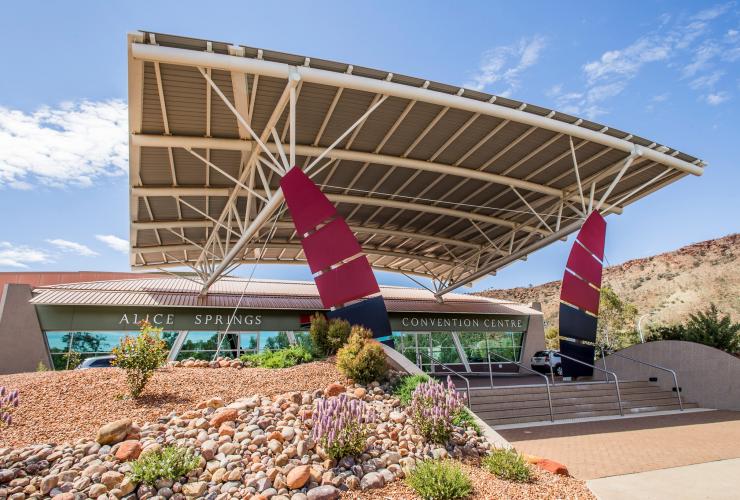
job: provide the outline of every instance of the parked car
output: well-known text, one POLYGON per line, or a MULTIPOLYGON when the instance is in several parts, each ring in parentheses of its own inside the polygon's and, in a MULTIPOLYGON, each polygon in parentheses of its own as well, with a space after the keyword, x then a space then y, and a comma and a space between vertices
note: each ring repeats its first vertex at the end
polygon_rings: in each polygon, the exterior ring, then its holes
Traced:
POLYGON ((548 350, 544 351, 539 351, 535 353, 531 359, 531 369, 547 374, 550 374, 550 369, 552 366, 552 370, 557 376, 562 376, 562 361, 559 352, 552 350, 548 350))
POLYGON ((105 356, 100 356, 87 358, 80 363, 76 368, 76 369, 80 370, 92 368, 104 368, 111 367, 114 356, 107 355, 105 356))

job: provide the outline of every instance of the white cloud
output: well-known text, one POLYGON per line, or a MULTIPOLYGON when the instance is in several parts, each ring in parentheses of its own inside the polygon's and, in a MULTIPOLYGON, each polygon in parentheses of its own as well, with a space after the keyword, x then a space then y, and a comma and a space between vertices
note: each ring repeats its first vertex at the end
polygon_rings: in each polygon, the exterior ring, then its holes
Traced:
POLYGON ((28 264, 40 264, 52 262, 51 258, 45 251, 22 245, 15 245, 5 241, 0 241, 0 267, 29 268, 28 264))
MULTIPOLYGON (((740 58, 739 36, 737 30, 724 30, 720 34, 713 24, 717 19, 731 11, 732 3, 725 3, 702 10, 685 20, 673 20, 667 15, 659 16, 655 28, 624 47, 603 52, 598 58, 583 64, 584 88, 576 91, 564 89, 562 85, 554 85, 545 94, 554 101, 557 108, 574 115, 584 115, 591 119, 608 112, 605 107, 608 100, 621 94, 646 66, 659 63, 665 66, 678 68, 683 78, 690 78, 689 85, 694 90, 702 90, 708 94, 700 97, 710 103, 717 103, 730 98, 729 94, 712 92, 726 72, 716 67, 720 63, 732 62, 740 58)), ((653 99, 646 109, 651 110, 659 100, 653 99)))
POLYGON ((83 244, 75 242, 62 239, 47 239, 46 241, 51 244, 55 246, 61 250, 65 252, 72 253, 83 256, 95 256, 99 254, 83 244))
POLYGON ((662 102, 666 101, 670 97, 670 93, 664 93, 655 96, 650 100, 653 102, 662 102))
POLYGON ((57 108, 43 107, 31 113, 0 107, 0 187, 7 186, 18 189, 30 189, 36 184, 59 187, 66 186, 90 186, 100 177, 124 175, 128 168, 127 109, 125 102, 118 99, 98 102, 84 101, 72 103, 64 103, 57 108))
POLYGON ((691 81, 689 85, 692 89, 713 88, 715 85, 724 74, 724 71, 714 71, 714 72, 698 77, 691 81))
POLYGON ((500 88, 494 89, 496 93, 504 97, 508 96, 519 86, 521 74, 524 70, 532 66, 539 60, 540 54, 546 45, 544 37, 537 35, 521 38, 516 44, 496 47, 485 52, 478 69, 469 80, 462 86, 481 91, 497 83, 500 88))
POLYGON ((729 10, 734 3, 735 2, 728 2, 724 4, 719 4, 711 7, 707 9, 703 10, 691 17, 701 21, 707 21, 712 20, 720 16, 729 10))
POLYGON ((123 253, 128 253, 129 249, 129 242, 125 240, 114 235, 96 235, 96 238, 100 241, 104 243, 114 250, 123 253))
POLYGON ((705 98, 707 104, 714 106, 718 105, 730 99, 730 95, 724 91, 720 91, 720 92, 708 94, 705 98))
POLYGON ((583 68, 589 82, 592 83, 612 77, 630 78, 636 75, 645 64, 666 59, 671 55, 671 47, 668 41, 656 36, 642 37, 623 49, 607 51, 597 60, 587 63, 583 68))

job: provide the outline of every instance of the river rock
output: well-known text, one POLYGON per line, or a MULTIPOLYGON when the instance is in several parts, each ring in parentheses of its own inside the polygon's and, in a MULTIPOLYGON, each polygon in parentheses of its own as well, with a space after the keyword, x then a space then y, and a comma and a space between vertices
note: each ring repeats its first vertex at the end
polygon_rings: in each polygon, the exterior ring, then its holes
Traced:
POLYGON ((99 444, 104 445, 114 444, 124 440, 128 434, 130 428, 132 424, 132 419, 127 418, 119 420, 103 425, 98 431, 96 440, 99 444))

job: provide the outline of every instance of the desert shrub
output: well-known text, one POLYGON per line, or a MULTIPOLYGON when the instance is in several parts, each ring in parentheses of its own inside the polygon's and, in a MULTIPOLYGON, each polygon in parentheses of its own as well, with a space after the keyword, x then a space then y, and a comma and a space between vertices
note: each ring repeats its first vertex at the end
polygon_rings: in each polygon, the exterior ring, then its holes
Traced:
POLYGON ((463 406, 453 417, 452 422, 454 426, 465 428, 472 428, 479 436, 481 433, 481 429, 477 422, 473 417, 469 409, 463 406))
POLYGON ((157 451, 147 454, 131 463, 131 469, 129 476, 134 483, 143 483, 152 486, 160 479, 168 479, 176 481, 185 476, 199 465, 200 461, 200 457, 196 456, 189 448, 178 446, 168 446, 157 451))
POLYGON ((416 466, 409 474, 406 480, 407 484, 424 500, 448 500, 466 498, 472 493, 471 481, 458 465, 448 461, 425 460, 416 466))
POLYGON ((141 321, 140 326, 140 333, 135 337, 126 336, 119 345, 112 350, 114 358, 112 365, 124 369, 131 396, 135 398, 139 397, 147 383, 153 375, 155 370, 165 363, 168 351, 166 344, 160 337, 162 329, 153 327, 148 321, 141 321))
POLYGON ((312 431, 312 437, 325 451, 331 458, 338 460, 344 457, 359 455, 365 450, 368 425, 375 421, 375 415, 371 408, 360 399, 350 399, 345 393, 338 396, 326 399, 319 399, 316 404, 316 410, 313 416, 314 424, 312 431))
POLYGON ((312 361, 314 356, 303 346, 296 345, 286 348, 273 351, 265 351, 261 353, 253 354, 245 354, 240 357, 241 361, 251 366, 256 366, 268 368, 285 368, 312 361))
POLYGON ((645 340, 651 341, 656 340, 679 340, 699 343, 722 350, 731 354, 740 352, 740 323, 733 323, 729 315, 722 316, 715 304, 711 304, 707 310, 690 315, 688 320, 684 325, 662 326, 652 329, 645 340))
POLYGON ((412 395, 411 410, 413 423, 422 436, 432 442, 442 444, 446 442, 452 432, 452 420, 464 407, 462 397, 456 390, 449 376, 446 385, 433 380, 418 384, 412 395))
POLYGON ((18 389, 10 390, 4 386, 0 386, 0 428, 6 427, 11 425, 13 420, 12 418, 12 414, 18 406, 20 402, 19 393, 18 389))
POLYGON ((347 342, 351 332, 351 326, 346 320, 338 319, 328 319, 320 313, 316 313, 311 319, 310 334, 312 344, 317 352, 324 355, 333 355, 347 342))
POLYGON ((398 397, 402 405, 405 406, 409 405, 411 401, 413 392, 420 383, 430 380, 429 376, 425 374, 418 374, 416 375, 407 375, 402 377, 394 389, 393 394, 398 397))
POLYGON ((387 372, 387 365, 384 351, 380 343, 372 339, 371 331, 359 326, 354 326, 348 343, 337 352, 337 368, 347 377, 360 383, 367 383, 383 379, 387 372))
POLYGON ((500 478, 505 480, 519 482, 528 482, 532 480, 532 473, 530 467, 520 454, 513 449, 495 448, 482 460, 482 466, 490 472, 500 478))

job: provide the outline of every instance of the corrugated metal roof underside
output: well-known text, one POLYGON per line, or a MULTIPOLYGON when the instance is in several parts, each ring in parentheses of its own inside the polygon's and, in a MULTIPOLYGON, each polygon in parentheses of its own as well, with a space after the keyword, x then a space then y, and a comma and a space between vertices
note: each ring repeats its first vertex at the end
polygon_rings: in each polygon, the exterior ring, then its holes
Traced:
MULTIPOLYGON (((314 178, 326 193, 354 195, 354 201, 337 203, 338 211, 353 227, 373 268, 429 276, 462 276, 474 272, 479 265, 506 254, 506 249, 525 247, 547 233, 544 225, 510 187, 480 180, 379 163, 338 160, 314 178), (508 224, 477 221, 475 227, 467 217, 430 213, 429 205, 496 217, 508 224), (372 200, 412 201, 418 208, 382 208, 372 200), (510 225, 520 228, 512 234, 510 225)), ((521 123, 424 102, 390 97, 352 134, 341 141, 336 149, 400 157, 507 176, 574 194, 578 192, 568 136, 521 123)), ((240 137, 236 118, 216 94, 212 93, 196 67, 160 63, 161 86, 153 62, 144 62, 141 133, 146 135, 233 139, 240 137), (169 129, 165 130, 165 112, 169 129)), ((132 214, 134 267, 148 268, 196 262, 206 241, 226 208, 227 194, 176 197, 168 194, 135 197, 132 214), (159 223, 156 228, 144 228, 145 223, 159 223), (183 220, 193 227, 181 228, 183 220)), ((378 96, 367 92, 302 81, 297 97, 297 145, 328 147, 365 112, 378 96)), ((232 188, 234 183, 180 147, 140 147, 138 178, 133 180, 134 187, 167 187, 232 188)), ((587 198, 591 181, 595 182, 596 202, 615 178, 628 153, 585 140, 574 139, 575 153, 587 198)), ((306 263, 287 211, 279 219, 279 227, 262 253, 266 230, 253 240, 239 260, 243 262, 306 263)), ((664 175, 648 189, 625 199, 621 207, 687 174, 639 157, 606 199, 606 206, 624 197, 647 180, 664 175)), ((496 104, 572 124, 648 148, 658 148, 689 163, 698 161, 690 155, 597 123, 503 97, 496 97, 496 104)), ((253 107, 250 124, 259 134, 265 126, 288 80, 249 74, 245 86, 253 107)), ((216 149, 193 150, 235 178, 245 169, 241 151, 216 149)), ((228 44, 157 34, 156 44, 171 47, 228 54, 228 44)), ((556 196, 520 189, 521 195, 554 228, 561 200, 556 196)), ((420 87, 424 80, 353 65, 352 74, 420 87)), ((228 98, 234 103, 234 82, 229 72, 213 69, 210 76, 228 98)), ((265 60, 298 65, 307 63, 304 57, 262 49, 259 56, 265 60)), ((310 67, 345 73, 350 65, 311 58, 310 67)), ((574 203, 562 207, 562 225, 580 218, 574 203)), ((460 88, 428 81, 428 89, 455 95, 460 88)), ((275 129, 286 142, 288 110, 281 113, 275 129)), ((492 100, 492 95, 465 89, 463 97, 479 101, 492 100)), ((268 170, 268 185, 273 192, 278 187, 279 177, 268 170)), ((236 212, 247 213, 247 197, 238 198, 236 212)), ((258 58, 258 48, 243 47, 245 57, 258 58)), ((236 238, 220 227, 216 230, 223 242, 236 238)), ((261 201, 251 206, 252 218, 262 207, 261 201)), ((309 157, 298 155, 296 164, 305 166, 309 157)), ((147 32, 144 43, 153 41, 147 32)))

